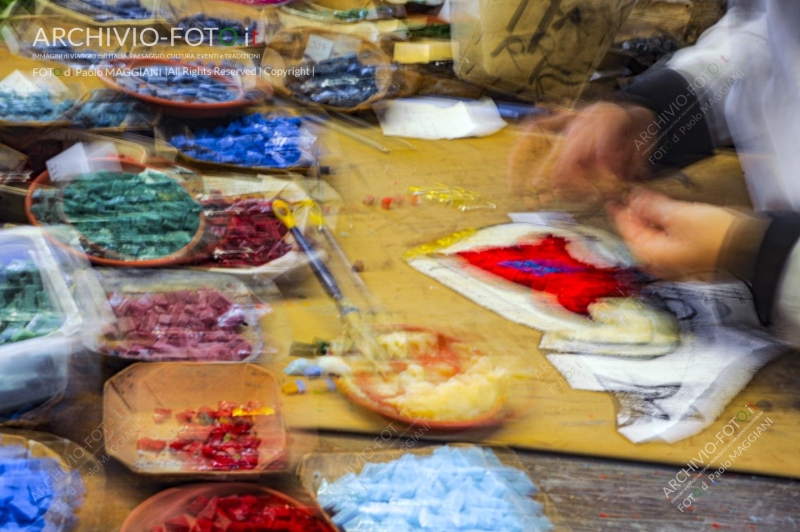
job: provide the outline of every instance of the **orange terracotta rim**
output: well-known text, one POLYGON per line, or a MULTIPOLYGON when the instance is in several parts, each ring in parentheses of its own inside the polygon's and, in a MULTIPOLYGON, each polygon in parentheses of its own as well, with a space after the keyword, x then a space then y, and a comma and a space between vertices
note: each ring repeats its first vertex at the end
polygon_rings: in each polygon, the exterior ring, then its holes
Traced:
MULTIPOLYGON (((224 114, 228 112, 248 106, 250 103, 245 96, 244 88, 240 85, 234 83, 228 78, 220 74, 209 73, 205 75, 221 82, 233 90, 236 95, 235 99, 227 102, 209 103, 192 103, 180 102, 141 94, 120 85, 113 76, 108 76, 102 69, 97 69, 98 77, 108 86, 132 97, 157 106, 184 112, 201 112, 205 117, 209 111, 224 114)), ((156 65, 170 66, 177 68, 200 68, 202 67, 168 59, 135 58, 117 61, 117 64, 125 65, 121 68, 132 68, 156 65)), ((267 90, 267 97, 272 96, 273 90, 270 84, 267 90)))
MULTIPOLYGON (((260 494, 272 496, 293 508, 308 510, 328 524, 325 514, 318 508, 313 505, 303 504, 291 497, 279 491, 255 484, 239 482, 227 483, 214 482, 175 487, 157 493, 138 505, 129 515, 120 528, 120 532, 142 532, 141 528, 133 528, 139 526, 140 522, 145 515, 160 511, 164 507, 162 503, 173 497, 180 497, 181 492, 186 492, 186 506, 191 496, 198 496, 203 494, 210 495, 214 491, 221 491, 248 494, 260 494)), ((164 521, 177 516, 164 515, 164 521)), ((174 503, 166 506, 171 509, 178 507, 174 503)))
MULTIPOLYGON (((423 425, 436 432, 456 432, 474 429, 488 429, 497 427, 503 424, 508 413, 503 400, 498 401, 490 410, 472 419, 452 421, 440 421, 424 418, 416 418, 402 415, 396 408, 386 404, 382 404, 371 399, 356 385, 351 385, 349 379, 335 378, 334 381, 337 387, 348 400, 360 407, 409 427, 423 425)), ((465 343, 452 336, 428 327, 414 325, 403 324, 399 325, 383 325, 375 326, 374 329, 380 332, 402 331, 413 332, 428 332, 436 334, 451 342, 465 343)))
MULTIPOLYGON (((103 266, 122 267, 136 267, 143 268, 162 267, 186 263, 194 259, 190 252, 199 245, 205 233, 205 217, 201 211, 197 231, 191 241, 182 249, 172 254, 157 259, 126 261, 93 256, 87 253, 81 253, 69 246, 65 245, 56 239, 52 238, 45 232, 48 239, 60 247, 75 255, 86 256, 92 263, 103 266)), ((42 227, 41 223, 32 212, 33 198, 36 190, 51 185, 49 171, 44 171, 34 179, 29 188, 25 198, 25 211, 27 219, 32 225, 42 227)), ((123 158, 98 158, 97 161, 119 161, 124 168, 133 169, 141 171, 148 168, 159 169, 123 158)), ((94 245, 85 236, 81 235, 90 245, 94 245)))

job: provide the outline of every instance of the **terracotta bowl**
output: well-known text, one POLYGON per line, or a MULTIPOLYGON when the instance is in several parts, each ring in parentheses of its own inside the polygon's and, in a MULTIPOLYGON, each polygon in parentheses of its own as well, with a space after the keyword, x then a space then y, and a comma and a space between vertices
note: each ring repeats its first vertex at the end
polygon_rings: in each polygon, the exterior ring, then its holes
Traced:
MULTIPOLYGON (((166 490, 151 497, 135 508, 122 525, 120 532, 148 532, 154 527, 161 525, 166 521, 184 514, 190 502, 201 495, 207 498, 237 495, 271 496, 283 501, 286 505, 296 508, 311 510, 323 520, 328 520, 321 511, 315 508, 311 509, 297 501, 280 492, 252 484, 242 483, 207 483, 179 487, 166 490)), ((336 529, 331 528, 331 532, 336 529)))
POLYGON ((104 417, 115 416, 126 421, 126 426, 118 430, 113 427, 105 428, 105 446, 108 453, 134 472, 149 476, 173 478, 206 478, 214 480, 251 479, 260 475, 285 471, 288 461, 288 446, 277 380, 271 372, 257 365, 246 363, 212 363, 168 362, 164 363, 138 363, 128 367, 106 382, 104 389, 104 417), (177 437, 179 428, 174 415, 187 409, 197 409, 206 406, 216 409, 219 401, 230 401, 240 404, 256 401, 275 412, 271 415, 257 416, 253 430, 260 439, 258 464, 254 469, 218 470, 183 461, 176 457, 166 460, 154 459, 150 453, 137 451, 137 443, 141 438, 168 439, 177 437), (172 410, 172 417, 161 423, 155 423, 154 414, 156 408, 172 410))
MULTIPOLYGON (((392 405, 374 400, 350 379, 338 378, 335 381, 339 390, 352 402, 360 407, 408 427, 423 426, 430 430, 438 432, 457 432, 475 429, 489 429, 502 425, 509 413, 502 398, 491 409, 476 417, 467 420, 449 421, 441 421, 424 418, 416 418, 405 415, 392 405)), ((394 331, 419 332, 426 332, 438 334, 441 343, 450 344, 459 344, 464 343, 454 337, 425 327, 411 325, 375 326, 376 333, 386 333, 394 331)))
MULTIPOLYGON (((169 255, 155 259, 127 261, 95 256, 87 253, 88 259, 95 264, 103 266, 149 268, 170 266, 189 262, 196 258, 192 252, 202 241, 205 231, 205 218, 201 211, 199 227, 192 240, 182 249, 169 255)), ((25 212, 30 223, 35 226, 43 226, 31 209, 34 204, 33 196, 38 189, 51 188, 50 172, 46 171, 35 178, 28 190, 25 200, 25 212)), ((124 172, 139 172, 152 167, 125 159, 118 159, 124 172)), ((74 249, 63 245, 55 239, 51 239, 55 244, 71 253, 77 253, 74 249)), ((86 245, 99 251, 104 249, 84 238, 86 245)), ((113 158, 100 158, 96 161, 113 161, 113 158)))
MULTIPOLYGON (((110 87, 137 99, 156 106, 166 114, 189 118, 207 118, 226 115, 252 104, 247 98, 243 87, 227 77, 220 74, 210 73, 206 76, 221 82, 229 87, 235 95, 234 99, 226 102, 208 103, 193 103, 176 101, 142 94, 124 87, 117 82, 115 77, 108 75, 108 71, 101 68, 96 71, 100 79, 110 87)), ((195 65, 191 65, 177 61, 166 59, 135 58, 115 62, 113 68, 129 69, 161 66, 179 68, 205 68, 195 65)))

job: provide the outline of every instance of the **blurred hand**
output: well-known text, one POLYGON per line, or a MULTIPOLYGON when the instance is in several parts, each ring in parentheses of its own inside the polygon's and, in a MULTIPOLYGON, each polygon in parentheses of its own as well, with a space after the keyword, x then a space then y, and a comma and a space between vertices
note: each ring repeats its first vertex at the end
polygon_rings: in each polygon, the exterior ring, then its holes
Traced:
POLYGON ((622 236, 635 258, 640 261, 654 274, 663 278, 682 277, 697 273, 712 271, 716 267, 728 233, 736 223, 751 218, 742 213, 706 204, 677 201, 659 193, 638 189, 629 195, 627 205, 612 203, 608 204, 608 210, 622 236))
POLYGON ((529 207, 540 208, 559 200, 592 204, 621 195, 626 183, 639 179, 649 172, 647 161, 654 139, 644 142, 641 135, 655 119, 655 113, 640 106, 597 103, 574 115, 562 115, 536 120, 528 126, 525 136, 512 151, 508 180, 512 194, 533 196, 537 201, 532 204, 528 201, 529 207), (549 143, 550 155, 544 160, 541 156, 543 145, 542 135, 552 135, 563 133, 563 139, 544 141, 549 143))

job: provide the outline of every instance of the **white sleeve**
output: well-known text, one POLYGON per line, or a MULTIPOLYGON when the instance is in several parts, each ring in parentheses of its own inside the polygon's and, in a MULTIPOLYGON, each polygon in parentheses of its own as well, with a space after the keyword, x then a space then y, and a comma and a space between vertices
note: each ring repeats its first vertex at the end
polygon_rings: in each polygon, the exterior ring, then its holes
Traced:
POLYGON ((733 83, 745 73, 751 74, 752 65, 770 65, 770 59, 766 14, 732 8, 718 23, 703 33, 695 45, 678 51, 667 63, 667 67, 679 73, 686 79, 689 86, 696 96, 708 122, 708 126, 715 146, 732 145, 732 137, 725 115, 726 102, 733 91, 729 90, 733 83), (763 61, 752 59, 763 56, 763 61))
POLYGON ((776 294, 773 306, 773 312, 775 316, 773 328, 778 337, 796 346, 800 346, 800 245, 795 245, 783 270, 776 294))

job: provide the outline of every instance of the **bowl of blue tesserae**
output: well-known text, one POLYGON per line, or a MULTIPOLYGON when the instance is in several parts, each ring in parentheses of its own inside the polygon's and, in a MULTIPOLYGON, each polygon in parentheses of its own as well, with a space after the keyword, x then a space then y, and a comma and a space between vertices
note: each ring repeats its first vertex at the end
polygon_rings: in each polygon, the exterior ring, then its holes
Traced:
POLYGON ((252 104, 240 82, 232 76, 225 75, 216 69, 167 59, 138 58, 118 61, 98 71, 98 77, 110 87, 137 99, 155 106, 167 114, 183 117, 200 118, 223 116, 252 104))
POLYGON ((392 70, 390 58, 378 45, 353 35, 346 35, 324 30, 304 28, 280 31, 269 43, 262 60, 262 76, 268 80, 277 92, 303 104, 341 112, 355 112, 367 109, 387 95, 392 79, 392 70))

